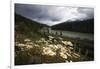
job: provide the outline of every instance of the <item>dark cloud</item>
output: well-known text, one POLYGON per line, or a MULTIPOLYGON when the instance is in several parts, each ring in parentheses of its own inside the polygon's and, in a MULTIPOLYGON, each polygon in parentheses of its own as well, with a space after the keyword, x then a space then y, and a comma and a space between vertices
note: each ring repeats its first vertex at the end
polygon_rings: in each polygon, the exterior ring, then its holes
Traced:
POLYGON ((87 15, 87 19, 94 18, 94 9, 92 8, 84 8, 80 7, 82 8, 78 8, 79 13, 82 13, 87 15))
POLYGON ((94 14, 93 8, 89 8, 75 7, 66 7, 68 6, 64 7, 58 6, 53 6, 41 5, 37 5, 23 4, 15 4, 15 11, 16 13, 31 19, 35 21, 37 21, 41 23, 47 24, 48 25, 52 25, 63 22, 71 20, 70 21, 80 20, 89 19, 93 18, 94 14))

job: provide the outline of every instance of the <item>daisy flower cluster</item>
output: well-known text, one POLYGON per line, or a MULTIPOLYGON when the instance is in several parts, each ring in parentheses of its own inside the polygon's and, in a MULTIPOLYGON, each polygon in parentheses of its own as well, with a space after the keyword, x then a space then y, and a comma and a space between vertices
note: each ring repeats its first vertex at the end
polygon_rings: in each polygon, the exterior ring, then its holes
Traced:
MULTIPOLYGON (((53 62, 55 60, 57 62, 73 62, 75 60, 79 60, 80 59, 80 55, 76 53, 72 50, 74 50, 74 44, 70 41, 65 40, 61 37, 58 37, 48 36, 47 40, 46 38, 40 38, 39 40, 33 41, 29 39, 28 38, 24 39, 24 43, 20 43, 16 42, 15 45, 16 48, 21 48, 19 49, 15 52, 18 52, 20 49, 20 51, 24 51, 28 50, 28 52, 26 52, 32 56, 31 60, 35 60, 31 62, 39 61, 39 64, 41 60, 41 63, 46 63, 47 61, 50 62, 48 61, 53 62), (37 58, 37 59, 34 57, 39 57, 40 59, 37 58)), ((17 53, 16 54, 16 56, 18 56, 20 55, 17 55, 17 53)))

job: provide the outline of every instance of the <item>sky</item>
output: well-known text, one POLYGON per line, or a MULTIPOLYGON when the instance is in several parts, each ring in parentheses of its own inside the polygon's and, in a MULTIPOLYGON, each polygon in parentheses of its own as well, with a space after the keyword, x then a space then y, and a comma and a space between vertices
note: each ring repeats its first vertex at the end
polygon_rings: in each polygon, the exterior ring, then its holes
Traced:
POLYGON ((38 21, 37 22, 51 26, 57 24, 69 21, 74 21, 81 20, 82 21, 83 20, 90 19, 94 18, 94 9, 93 8, 83 7, 79 7, 65 6, 58 6, 44 5, 39 5, 25 4, 15 4, 15 11, 16 13, 21 15, 34 21, 38 21))

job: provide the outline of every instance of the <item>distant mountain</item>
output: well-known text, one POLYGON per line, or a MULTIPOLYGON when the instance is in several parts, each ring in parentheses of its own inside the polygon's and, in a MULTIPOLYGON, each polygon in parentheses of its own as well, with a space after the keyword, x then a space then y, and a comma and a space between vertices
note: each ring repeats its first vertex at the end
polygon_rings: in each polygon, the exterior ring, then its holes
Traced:
POLYGON ((25 38, 36 39, 40 37, 41 37, 40 32, 39 32, 41 28, 45 27, 49 27, 47 25, 38 23, 39 22, 36 22, 24 17, 15 13, 15 36, 16 40, 15 38, 16 41, 21 41, 25 39, 25 38))
POLYGON ((51 27, 53 30, 58 30, 71 31, 77 32, 88 33, 94 33, 94 19, 87 19, 89 20, 79 21, 75 21, 71 22, 70 20, 70 22, 66 22, 54 25, 51 27))

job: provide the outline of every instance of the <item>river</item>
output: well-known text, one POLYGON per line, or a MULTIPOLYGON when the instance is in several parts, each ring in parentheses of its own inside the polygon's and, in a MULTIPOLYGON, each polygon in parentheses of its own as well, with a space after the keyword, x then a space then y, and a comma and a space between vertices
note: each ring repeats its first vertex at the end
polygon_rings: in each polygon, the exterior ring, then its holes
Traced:
MULTIPOLYGON (((94 34, 86 33, 75 32, 69 31, 62 31, 62 36, 66 37, 77 38, 83 39, 94 40, 94 34)), ((58 36, 60 34, 61 30, 49 30, 49 32, 55 34, 57 31, 58 36)))

